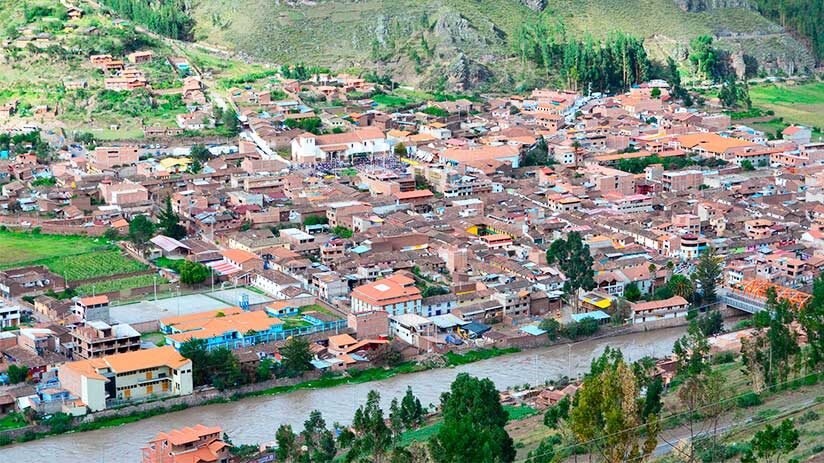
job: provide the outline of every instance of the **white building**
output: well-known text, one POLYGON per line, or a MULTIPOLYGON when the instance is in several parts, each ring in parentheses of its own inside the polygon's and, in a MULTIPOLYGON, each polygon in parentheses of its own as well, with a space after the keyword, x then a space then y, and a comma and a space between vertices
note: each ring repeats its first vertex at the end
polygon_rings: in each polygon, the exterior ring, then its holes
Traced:
POLYGON ((358 154, 374 155, 389 153, 390 146, 383 132, 378 127, 367 127, 339 134, 317 135, 306 132, 292 140, 292 160, 299 163, 311 163, 322 162, 337 159, 347 159, 358 154))

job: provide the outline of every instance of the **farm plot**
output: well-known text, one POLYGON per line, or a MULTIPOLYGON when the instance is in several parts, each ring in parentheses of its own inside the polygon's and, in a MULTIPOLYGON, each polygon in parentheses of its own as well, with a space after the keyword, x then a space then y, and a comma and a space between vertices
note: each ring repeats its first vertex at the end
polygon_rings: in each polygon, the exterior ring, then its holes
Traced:
POLYGON ((123 256, 119 250, 107 250, 87 254, 48 258, 39 262, 46 266, 54 272, 64 277, 69 282, 97 277, 129 273, 149 269, 146 265, 127 257, 123 256))
POLYGON ((157 285, 168 283, 168 280, 152 275, 139 275, 116 279, 110 279, 93 283, 85 284, 77 287, 76 292, 82 296, 120 291, 125 289, 140 288, 151 286, 156 282, 157 285))
POLYGON ((0 268, 7 268, 28 265, 40 264, 42 259, 81 254, 102 250, 111 248, 104 239, 96 239, 79 236, 70 236, 24 233, 5 231, 0 231, 0 268))

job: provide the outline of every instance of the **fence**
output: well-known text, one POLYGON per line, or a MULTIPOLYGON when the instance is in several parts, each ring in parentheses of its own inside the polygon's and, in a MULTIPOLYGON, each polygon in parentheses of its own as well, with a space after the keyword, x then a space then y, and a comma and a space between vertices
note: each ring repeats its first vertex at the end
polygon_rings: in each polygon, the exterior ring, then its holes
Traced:
POLYGON ((326 322, 319 324, 274 332, 260 333, 245 336, 240 339, 232 339, 221 341, 214 341, 210 342, 208 348, 213 349, 223 347, 230 349, 236 349, 263 343, 281 341, 293 336, 303 336, 336 330, 336 333, 347 328, 347 320, 337 320, 330 322, 326 322))

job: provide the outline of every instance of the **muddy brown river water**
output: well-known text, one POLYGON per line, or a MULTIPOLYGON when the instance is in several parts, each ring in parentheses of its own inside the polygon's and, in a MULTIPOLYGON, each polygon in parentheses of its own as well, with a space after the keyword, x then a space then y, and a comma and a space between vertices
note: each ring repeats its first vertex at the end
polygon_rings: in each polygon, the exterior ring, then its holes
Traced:
POLYGON ((670 354, 674 341, 684 333, 683 327, 584 341, 569 346, 561 345, 503 356, 453 368, 437 369, 397 376, 386 380, 315 390, 303 390, 281 395, 249 398, 230 403, 196 407, 151 418, 122 426, 75 434, 68 434, 0 448, 0 463, 32 463, 47 460, 53 463, 78 462, 135 463, 141 460, 141 447, 159 432, 197 424, 220 425, 236 444, 247 443, 272 442, 278 425, 289 424, 298 432, 311 410, 319 409, 330 426, 332 422, 348 423, 357 407, 364 401, 369 390, 374 389, 380 391, 385 411, 392 398, 402 396, 409 385, 424 404, 435 404, 457 374, 464 372, 480 377, 489 377, 500 390, 527 383, 536 384, 565 375, 574 376, 588 371, 591 360, 599 355, 606 346, 620 348, 628 360, 633 361, 645 356, 661 357, 670 354))

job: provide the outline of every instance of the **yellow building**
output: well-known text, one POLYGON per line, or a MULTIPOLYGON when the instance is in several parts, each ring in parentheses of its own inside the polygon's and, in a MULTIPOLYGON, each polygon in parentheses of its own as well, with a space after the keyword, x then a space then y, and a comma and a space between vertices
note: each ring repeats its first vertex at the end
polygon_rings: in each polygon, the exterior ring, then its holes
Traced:
POLYGON ((182 356, 171 346, 156 348, 67 363, 58 368, 58 375, 62 387, 78 397, 92 411, 102 410, 112 403, 192 394, 192 361, 182 356))

